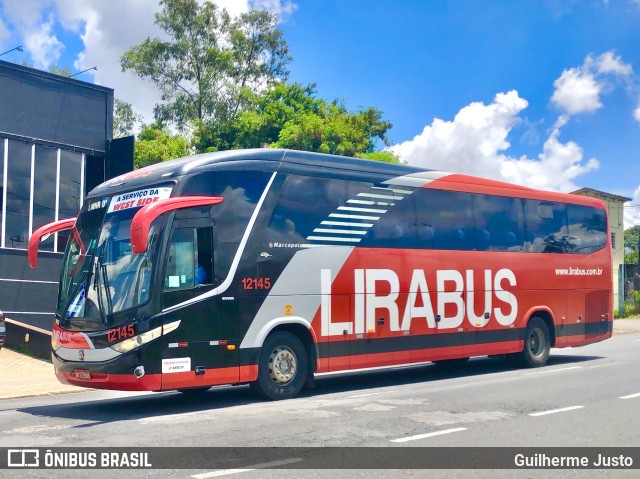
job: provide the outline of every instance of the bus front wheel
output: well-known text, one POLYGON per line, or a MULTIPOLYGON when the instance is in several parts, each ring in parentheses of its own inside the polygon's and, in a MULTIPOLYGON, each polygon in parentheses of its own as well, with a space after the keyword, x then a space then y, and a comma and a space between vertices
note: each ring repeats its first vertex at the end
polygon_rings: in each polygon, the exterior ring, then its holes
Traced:
POLYGON ((550 334, 549 329, 545 321, 538 317, 533 317, 528 323, 526 328, 525 335, 524 348, 519 358, 523 366, 530 367, 540 367, 545 365, 549 357, 551 345, 550 334))
POLYGON ((280 331, 268 336, 261 350, 258 365, 258 380, 250 384, 252 389, 261 396, 270 400, 288 399, 296 396, 304 386, 308 370, 308 364, 305 350, 301 341, 291 333, 280 331))

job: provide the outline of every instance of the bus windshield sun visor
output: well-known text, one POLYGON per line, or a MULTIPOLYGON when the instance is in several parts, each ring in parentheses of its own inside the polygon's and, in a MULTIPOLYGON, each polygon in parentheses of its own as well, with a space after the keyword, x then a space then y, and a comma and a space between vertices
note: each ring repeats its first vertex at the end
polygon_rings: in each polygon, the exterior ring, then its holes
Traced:
POLYGON ((223 197, 201 196, 193 196, 189 197, 175 197, 157 201, 142 208, 136 213, 132 220, 130 228, 130 234, 132 250, 132 254, 139 254, 145 252, 147 248, 148 236, 151 224, 156 218, 165 213, 179 209, 219 204, 223 201, 223 197))
POLYGON ((50 223, 43 226, 34 231, 29 239, 28 246, 28 260, 31 268, 36 268, 37 266, 38 246, 41 240, 46 238, 53 233, 70 229, 74 227, 76 222, 76 218, 71 218, 50 223))

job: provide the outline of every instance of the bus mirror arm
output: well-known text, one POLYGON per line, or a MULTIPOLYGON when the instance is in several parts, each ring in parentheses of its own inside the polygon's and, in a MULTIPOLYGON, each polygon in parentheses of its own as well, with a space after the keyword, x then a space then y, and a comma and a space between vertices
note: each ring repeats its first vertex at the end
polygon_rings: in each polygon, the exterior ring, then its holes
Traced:
POLYGON ((143 253, 147 250, 148 242, 148 236, 151 224, 156 218, 165 213, 179 209, 203 206, 213 205, 223 202, 223 197, 203 196, 188 196, 186 197, 175 197, 157 201, 141 208, 134 216, 131 222, 130 231, 132 250, 132 254, 139 254, 143 253))
POLYGON ((47 224, 39 228, 30 236, 28 244, 28 260, 31 268, 36 268, 37 266, 38 246, 41 240, 56 232, 67 230, 73 228, 76 222, 76 218, 71 218, 47 224))

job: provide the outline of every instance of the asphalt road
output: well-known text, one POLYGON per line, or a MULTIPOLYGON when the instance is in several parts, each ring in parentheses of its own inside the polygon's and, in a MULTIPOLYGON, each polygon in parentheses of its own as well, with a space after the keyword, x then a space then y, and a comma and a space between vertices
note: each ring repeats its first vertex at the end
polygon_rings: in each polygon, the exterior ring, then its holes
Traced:
MULTIPOLYGON (((373 373, 349 374, 317 379, 317 387, 290 401, 267 402, 257 399, 246 386, 213 388, 200 397, 190 398, 178 393, 129 393, 94 391, 62 395, 0 401, 0 447, 18 448, 49 447, 125 447, 133 451, 147 446, 230 447, 277 447, 278 454, 268 457, 246 456, 246 463, 220 470, 204 469, 115 471, 91 471, 91 477, 168 477, 204 479, 208 477, 416 477, 639 477, 639 470, 606 469, 602 470, 428 470, 384 468, 385 451, 368 450, 328 449, 322 467, 335 467, 339 470, 305 469, 304 447, 350 447, 397 448, 401 458, 409 446, 421 454, 438 453, 434 447, 558 447, 563 448, 610 447, 609 452, 623 451, 622 446, 640 448, 640 334, 619 335, 607 341, 581 348, 554 350, 547 366, 539 369, 511 369, 495 359, 476 358, 457 371, 444 371, 433 365, 399 368, 373 373), (352 460, 363 460, 363 453, 371 453, 371 469, 341 469, 352 460), (260 469, 264 464, 274 462, 299 469, 260 469), (257 470, 237 472, 239 467, 257 470)), ((49 470, 0 471, 0 477, 85 477, 89 471, 49 470)), ((481 459, 460 458, 462 468, 476 463, 487 468, 481 459)))

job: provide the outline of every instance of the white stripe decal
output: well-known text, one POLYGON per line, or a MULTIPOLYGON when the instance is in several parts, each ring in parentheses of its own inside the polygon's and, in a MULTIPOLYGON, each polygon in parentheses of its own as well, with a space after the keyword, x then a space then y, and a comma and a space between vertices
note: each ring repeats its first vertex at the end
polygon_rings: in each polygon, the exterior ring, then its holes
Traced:
POLYGON ((323 221, 322 220, 321 225, 343 226, 348 227, 372 227, 374 223, 355 223, 339 221, 323 221))
POLYGON ((357 212, 374 213, 385 213, 389 210, 377 209, 370 208, 350 207, 341 206, 336 209, 343 211, 353 211, 357 212))
POLYGON ((361 238, 337 237, 332 237, 326 236, 328 237, 320 236, 309 236, 305 239, 313 241, 325 241, 348 242, 359 242, 363 239, 361 238))
POLYGON ((316 228, 312 231, 315 233, 325 233, 344 234, 348 234, 363 235, 367 233, 367 231, 351 230, 333 229, 317 228, 316 228))
POLYGON ((110 360, 119 356, 122 354, 109 347, 97 349, 84 349, 80 348, 76 349, 61 347, 55 351, 56 355, 65 360, 70 361, 79 361, 79 351, 82 350, 84 354, 84 358, 82 362, 88 363, 95 362, 102 362, 110 360))
POLYGON ((394 178, 383 182, 383 184, 398 186, 404 186, 421 188, 425 186, 431 182, 453 174, 449 172, 434 171, 419 172, 394 178))
POLYGON ((164 313, 170 312, 201 301, 206 299, 223 293, 231 286, 242 255, 246 246, 247 242, 262 206, 267 195, 276 176, 276 172, 274 172, 271 177, 256 206, 253 212, 235 255, 228 274, 222 284, 216 288, 196 297, 163 310, 164 313))
POLYGON ((381 199, 396 200, 399 198, 396 196, 392 196, 379 194, 367 193, 358 193, 357 196, 360 197, 367 197, 381 199))
POLYGON ((337 218, 353 219, 372 220, 379 220, 380 218, 379 216, 375 216, 355 215, 343 214, 335 213, 331 213, 328 217, 337 218))

